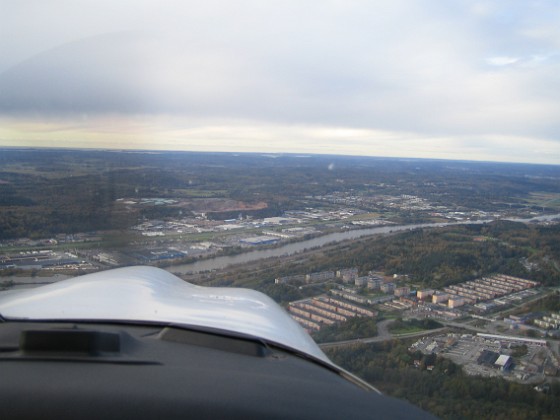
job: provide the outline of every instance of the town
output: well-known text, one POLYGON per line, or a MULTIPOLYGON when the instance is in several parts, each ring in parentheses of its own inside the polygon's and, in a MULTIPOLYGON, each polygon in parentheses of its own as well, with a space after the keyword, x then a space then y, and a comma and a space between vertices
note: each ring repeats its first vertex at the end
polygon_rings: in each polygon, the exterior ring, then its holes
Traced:
POLYGON ((75 276, 131 265, 158 266, 195 285, 252 288, 272 296, 311 336, 334 361, 378 385, 392 380, 368 361, 380 357, 404 379, 411 375, 458 375, 505 380, 544 396, 560 382, 560 280, 558 238, 560 203, 557 167, 414 160, 370 160, 366 158, 191 154, 121 154, 114 152, 94 152, 84 166, 81 151, 66 151, 55 154, 45 150, 18 152, 0 169, 0 293, 15 293, 19 290, 49 284, 75 276), (367 351, 369 360, 355 356, 367 351), (165 169, 154 163, 164 158, 165 169))
MULTIPOLYGON (((387 278, 378 272, 359 277, 357 268, 345 268, 339 270, 295 275, 275 279, 276 284, 290 284, 302 287, 313 285, 330 286, 327 293, 288 303, 288 309, 292 317, 311 333, 318 331, 325 327, 343 323, 354 317, 377 318, 380 311, 390 314, 398 313, 404 319, 434 319, 450 329, 464 329, 463 333, 451 332, 441 335, 430 335, 423 337, 411 345, 410 351, 447 357, 463 367, 469 374, 487 376, 500 376, 526 383, 540 383, 547 377, 557 377, 560 364, 558 343, 554 342, 550 346, 546 340, 537 337, 560 338, 560 313, 548 312, 533 312, 505 316, 504 312, 511 312, 529 301, 548 295, 550 291, 540 288, 537 282, 500 274, 439 290, 428 289, 414 290, 409 286, 410 282, 406 276, 387 278)), ((368 337, 358 339, 367 342, 368 337)))

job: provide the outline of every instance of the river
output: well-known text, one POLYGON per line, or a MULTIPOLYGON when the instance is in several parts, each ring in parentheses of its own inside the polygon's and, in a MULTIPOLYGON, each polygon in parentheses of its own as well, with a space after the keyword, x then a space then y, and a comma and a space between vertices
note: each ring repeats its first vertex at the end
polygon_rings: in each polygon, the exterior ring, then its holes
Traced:
MULTIPOLYGON (((232 256, 221 256, 198 261, 188 264, 177 265, 166 267, 166 270, 173 273, 190 274, 222 269, 233 265, 242 264, 273 257, 281 257, 290 255, 329 244, 363 237, 422 228, 432 228, 443 227, 453 225, 476 224, 484 224, 494 220, 488 220, 457 222, 433 223, 402 225, 389 225, 378 227, 346 231, 333 233, 310 239, 283 245, 276 248, 250 251, 240 254, 232 256)), ((541 221, 551 220, 560 217, 560 214, 541 216, 529 219, 506 219, 506 220, 522 222, 541 221)))

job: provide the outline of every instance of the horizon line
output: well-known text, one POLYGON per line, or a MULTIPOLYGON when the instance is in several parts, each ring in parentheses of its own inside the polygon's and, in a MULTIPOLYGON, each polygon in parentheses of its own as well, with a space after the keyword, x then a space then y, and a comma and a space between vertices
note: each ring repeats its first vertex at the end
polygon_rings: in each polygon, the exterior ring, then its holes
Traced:
POLYGON ((41 150, 90 151, 105 152, 128 153, 181 153, 204 154, 254 155, 266 156, 319 157, 337 157, 396 160, 438 161, 445 162, 479 163, 525 165, 547 166, 556 167, 560 166, 560 164, 533 162, 507 161, 478 160, 466 159, 438 158, 393 156, 341 154, 324 153, 316 152, 311 153, 293 152, 264 152, 255 151, 251 152, 245 151, 208 151, 178 149, 116 148, 84 147, 52 146, 24 146, 0 145, 0 150, 4 149, 19 150, 41 150))

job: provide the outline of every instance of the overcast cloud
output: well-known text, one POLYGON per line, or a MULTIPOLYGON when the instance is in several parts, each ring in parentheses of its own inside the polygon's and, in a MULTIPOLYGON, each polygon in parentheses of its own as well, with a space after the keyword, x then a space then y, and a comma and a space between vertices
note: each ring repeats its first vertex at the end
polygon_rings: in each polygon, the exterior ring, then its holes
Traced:
POLYGON ((0 0, 0 145, 24 145, 281 152, 304 152, 560 163, 560 2, 555 0, 453 1, 428 0, 310 1, 216 1, 18 1, 0 0))

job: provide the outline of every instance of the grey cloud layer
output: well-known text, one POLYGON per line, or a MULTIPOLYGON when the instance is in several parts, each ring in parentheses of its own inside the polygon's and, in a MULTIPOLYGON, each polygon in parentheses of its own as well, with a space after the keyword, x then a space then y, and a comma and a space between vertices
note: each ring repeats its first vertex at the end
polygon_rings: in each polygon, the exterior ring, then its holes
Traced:
POLYGON ((253 1, 167 2, 139 1, 114 5, 108 2, 49 2, 50 7, 39 6, 41 14, 25 13, 26 2, 10 2, 0 21, 0 70, 0 113, 17 115, 36 114, 52 115, 81 113, 169 114, 264 121, 278 123, 330 125, 427 133, 434 135, 465 135, 496 134, 558 138, 559 133, 560 31, 554 24, 560 20, 560 6, 554 1, 458 1, 386 1, 253 1), (35 28, 41 35, 27 33, 35 28))

